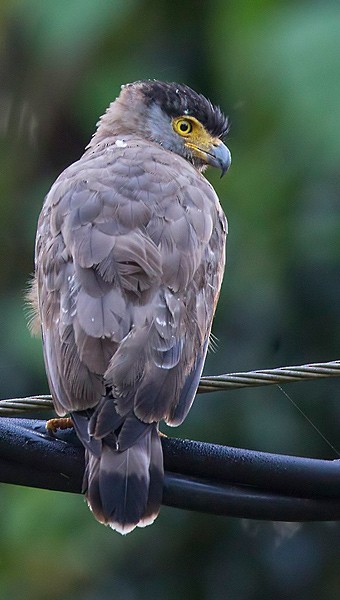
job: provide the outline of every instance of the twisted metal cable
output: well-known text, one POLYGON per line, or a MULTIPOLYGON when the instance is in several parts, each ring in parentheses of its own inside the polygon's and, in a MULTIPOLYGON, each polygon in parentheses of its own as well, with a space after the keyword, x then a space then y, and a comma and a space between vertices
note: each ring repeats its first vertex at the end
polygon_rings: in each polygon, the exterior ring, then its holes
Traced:
POLYGON ((280 384, 320 378, 340 376, 340 360, 332 361, 320 363, 314 363, 297 366, 291 366, 245 372, 232 373, 224 375, 211 376, 201 377, 198 393, 202 393, 232 389, 245 387, 280 384))
POLYGON ((15 417, 23 413, 37 412, 54 410, 52 399, 51 395, 38 395, 36 396, 32 396, 20 398, 4 399, 0 401, 0 416, 11 416, 15 417))
MULTIPOLYGON (((198 393, 203 393, 221 391, 225 391, 245 387, 255 387, 259 386, 279 384, 323 378, 340 376, 340 360, 320 363, 314 363, 297 366, 291 366, 268 369, 201 377, 198 393)), ((51 395, 40 395, 21 398, 6 399, 0 401, 0 416, 16 416, 23 413, 53 410, 53 405, 51 395)))

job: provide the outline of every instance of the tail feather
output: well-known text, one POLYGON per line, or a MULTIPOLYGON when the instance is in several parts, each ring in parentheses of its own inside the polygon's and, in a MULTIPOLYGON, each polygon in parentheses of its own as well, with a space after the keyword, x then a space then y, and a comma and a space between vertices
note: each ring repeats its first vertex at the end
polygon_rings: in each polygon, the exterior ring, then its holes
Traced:
POLYGON ((158 515, 163 495, 163 482, 164 474, 163 453, 160 438, 156 427, 154 427, 151 432, 150 439, 150 461, 149 470, 150 480, 148 498, 146 509, 142 519, 138 522, 138 527, 144 527, 153 523, 158 515))
POLYGON ((109 395, 103 397, 93 412, 88 423, 88 431, 91 436, 98 439, 103 438, 119 428, 124 421, 124 417, 120 416, 115 410, 112 397, 109 395))
POLYGON ((89 416, 84 412, 78 412, 80 411, 71 413, 71 416, 76 433, 86 450, 87 450, 92 454, 100 458, 102 444, 101 440, 95 438, 89 434, 88 425, 89 427, 89 416))
POLYGON ((86 465, 83 488, 88 504, 97 520, 108 525, 113 529, 123 534, 127 534, 137 526, 144 526, 153 522, 158 515, 162 498, 163 480, 163 461, 162 450, 156 423, 148 425, 143 436, 138 438, 133 445, 122 451, 109 444, 103 438, 100 456, 93 454, 87 445, 86 452, 86 465))

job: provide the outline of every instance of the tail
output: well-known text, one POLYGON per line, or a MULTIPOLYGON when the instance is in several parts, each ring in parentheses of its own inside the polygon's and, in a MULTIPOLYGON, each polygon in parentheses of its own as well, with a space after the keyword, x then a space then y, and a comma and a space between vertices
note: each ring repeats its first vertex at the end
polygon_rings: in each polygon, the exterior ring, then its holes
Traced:
MULTIPOLYGON (((146 424, 140 421, 133 415, 123 421, 115 432, 101 431, 106 434, 100 439, 98 433, 98 426, 92 424, 94 420, 74 412, 72 416, 77 433, 85 447, 85 469, 83 487, 87 502, 96 519, 122 534, 127 534, 137 526, 143 527, 153 523, 159 512, 162 498, 164 473, 163 468, 163 457, 161 444, 156 423, 146 424), (96 436, 89 436, 88 429, 96 429, 96 436), (127 446, 128 439, 132 436, 133 441, 132 445, 127 446)), ((105 419, 107 428, 109 420, 105 419)), ((114 405, 111 398, 110 405, 114 405)))

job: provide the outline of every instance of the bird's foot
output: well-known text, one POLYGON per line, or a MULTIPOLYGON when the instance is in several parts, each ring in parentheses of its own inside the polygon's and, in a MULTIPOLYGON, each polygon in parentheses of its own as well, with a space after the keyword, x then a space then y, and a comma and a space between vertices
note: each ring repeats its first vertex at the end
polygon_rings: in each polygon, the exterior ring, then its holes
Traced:
POLYGON ((56 433, 58 429, 64 430, 66 429, 73 428, 73 423, 71 418, 70 417, 67 417, 63 418, 54 418, 47 421, 45 426, 48 432, 56 433))

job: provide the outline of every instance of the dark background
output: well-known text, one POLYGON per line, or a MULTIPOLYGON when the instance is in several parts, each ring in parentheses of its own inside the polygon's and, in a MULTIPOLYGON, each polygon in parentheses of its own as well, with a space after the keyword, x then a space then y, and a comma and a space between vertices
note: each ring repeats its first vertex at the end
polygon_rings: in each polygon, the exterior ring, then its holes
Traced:
MULTIPOLYGON (((33 263, 35 226, 45 193, 61 170, 80 156, 106 106, 118 95, 121 84, 145 77, 184 82, 210 97, 230 115, 232 126, 228 141, 233 157, 232 169, 222 181, 215 172, 207 173, 219 195, 229 220, 228 266, 214 327, 219 351, 209 355, 205 372, 209 374, 337 359, 340 339, 340 173, 340 10, 338 2, 286 1, 164 0, 3 0, 0 6, 0 216, 1 231, 0 296, 0 393, 3 398, 47 392, 39 339, 31 339, 26 327, 23 294, 33 263)), ((0 490, 0 599, 130 600, 151 598, 209 600, 335 599, 339 597, 339 526, 333 523, 287 526, 202 515, 164 507, 155 525, 124 538, 95 522, 81 497, 3 485, 0 490)), ((321 438, 276 386, 199 397, 184 425, 168 434, 274 452, 330 458, 340 457, 321 438)), ((340 409, 338 379, 287 385, 285 390, 339 451, 340 409)))

